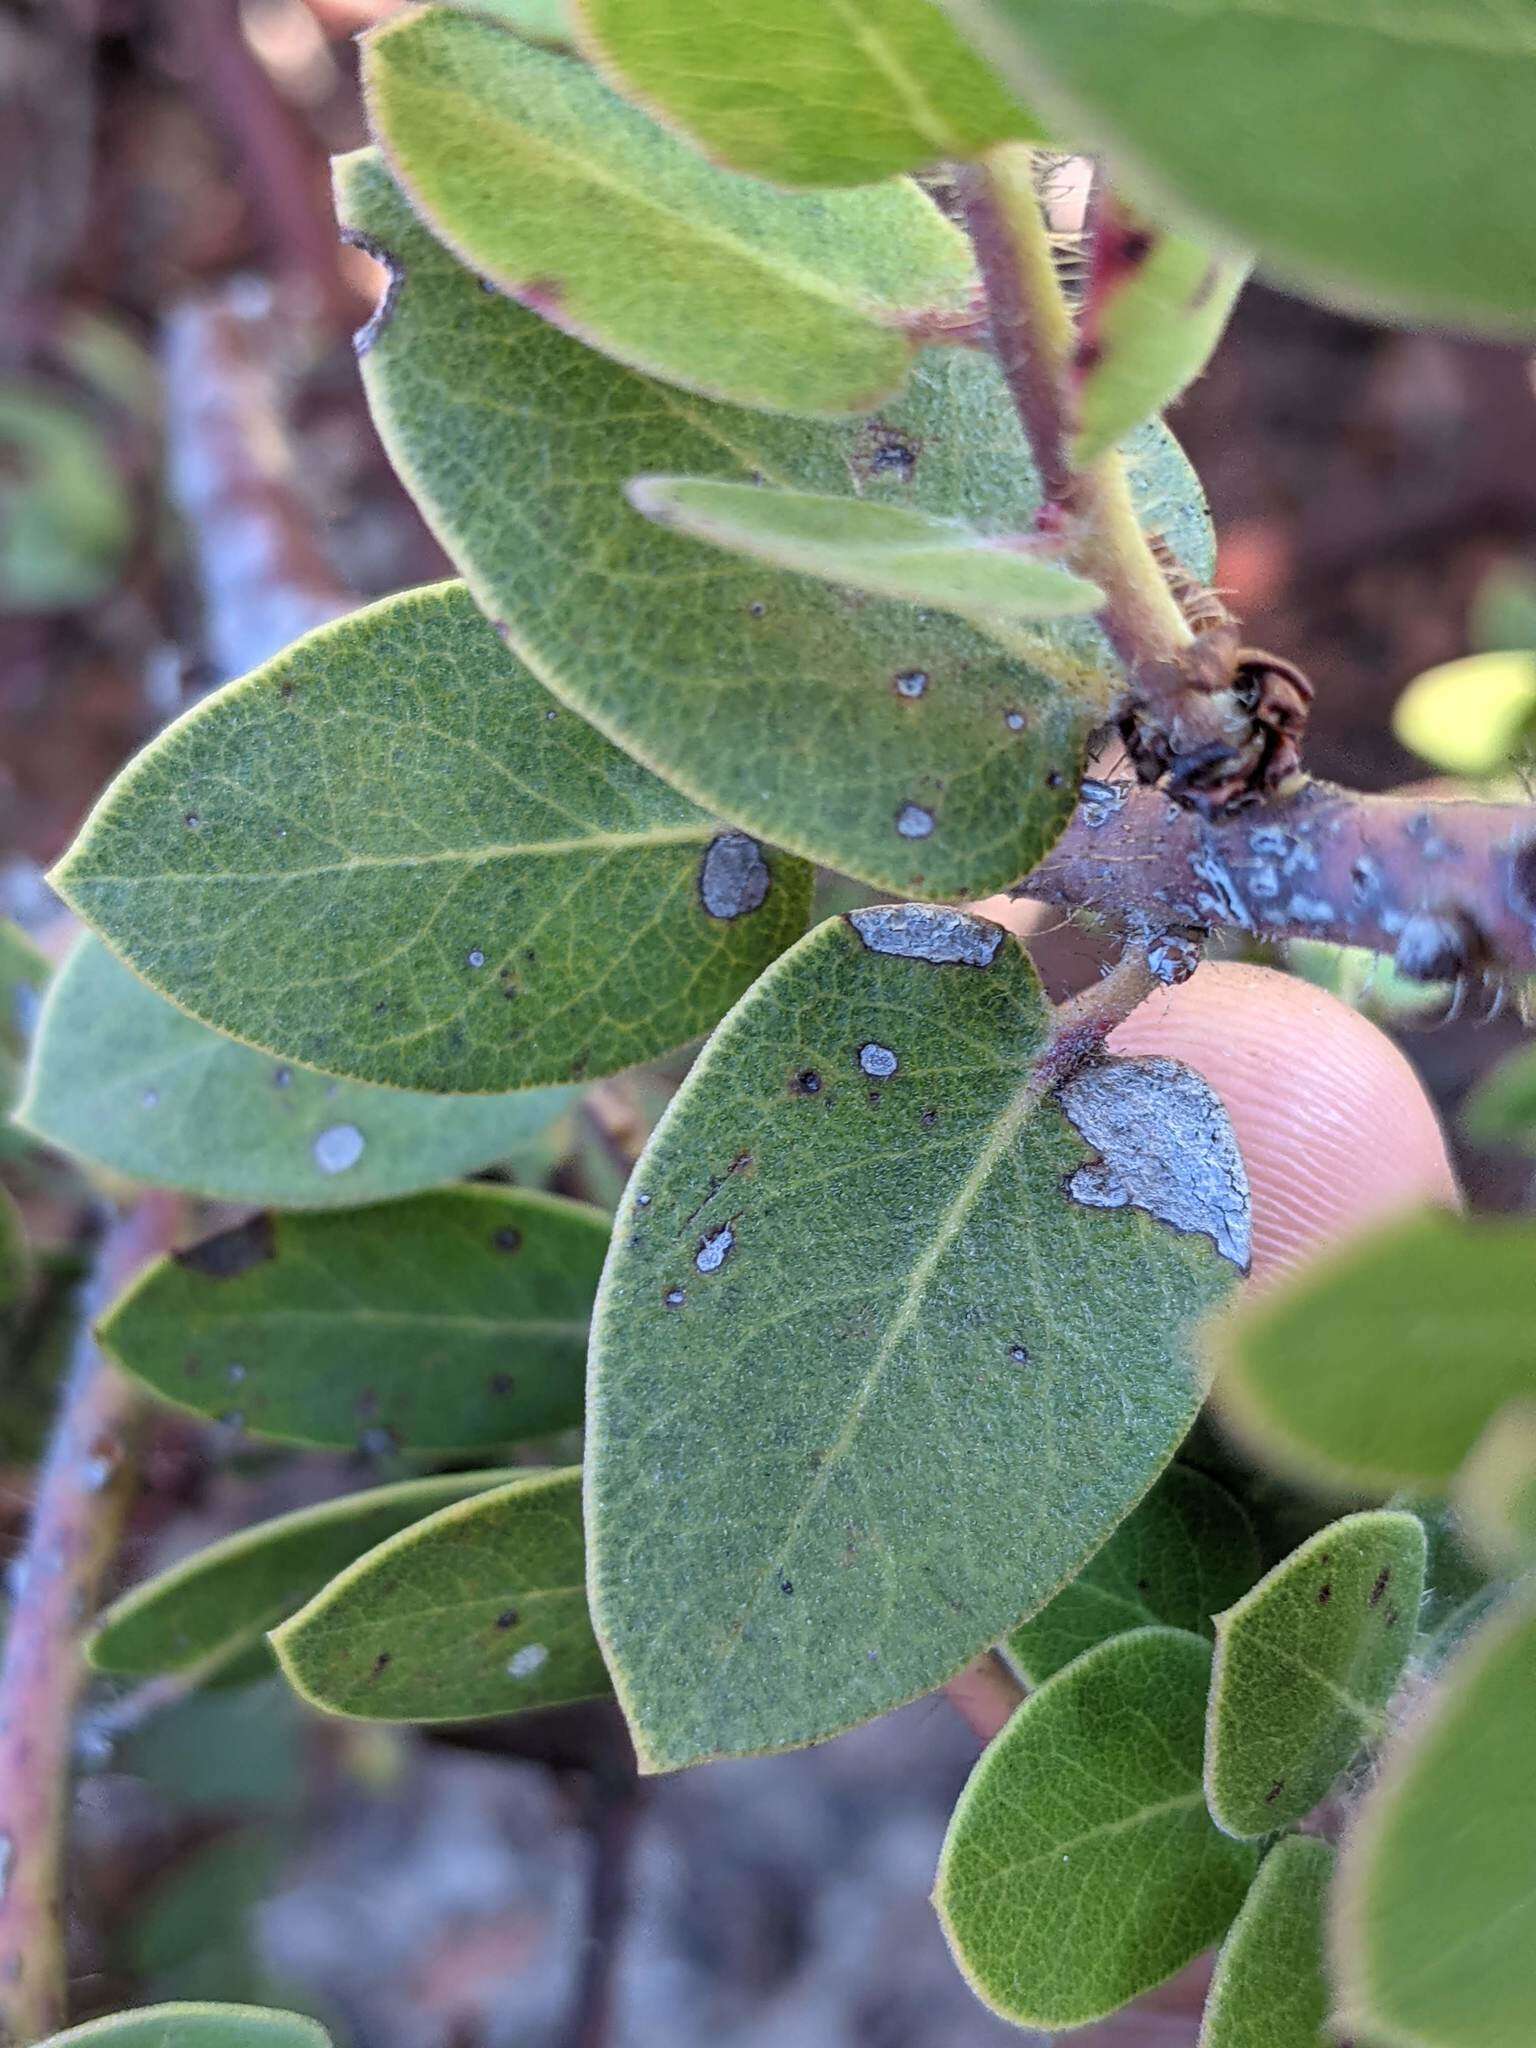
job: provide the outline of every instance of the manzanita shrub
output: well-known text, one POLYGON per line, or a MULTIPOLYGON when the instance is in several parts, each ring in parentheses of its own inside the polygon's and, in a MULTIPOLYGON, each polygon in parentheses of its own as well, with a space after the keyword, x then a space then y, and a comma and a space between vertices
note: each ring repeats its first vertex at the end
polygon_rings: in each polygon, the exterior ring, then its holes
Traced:
MULTIPOLYGON (((373 145, 336 164, 339 227, 390 275, 358 351, 371 410, 395 468, 464 579, 390 598, 312 634, 180 719, 109 788, 54 879, 91 931, 51 985, 19 1122, 97 1167, 259 1210, 146 1272, 101 1324, 102 1343, 154 1397, 274 1444, 387 1449, 405 1476, 227 1539, 118 1600, 91 1638, 103 1673, 221 1677, 271 1661, 323 1713, 429 1723, 616 1693, 647 1771, 810 1744, 938 1688, 990 1650, 1030 1689, 964 1789, 939 1861, 935 1901, 961 1970, 1000 2014, 1051 2031, 1103 2017, 1219 1944, 1205 2048, 1530 2048, 1536 2013, 1536 1227, 1419 1214, 1251 1300, 1245 1170, 1220 1101, 1182 1065, 1106 1054, 1104 1036, 1149 991, 1194 973, 1209 934, 1351 943, 1394 955, 1399 987, 1526 977, 1536 916, 1536 817, 1520 806, 1372 803, 1309 781, 1299 763, 1310 683, 1241 640, 1212 584, 1214 545, 1199 485, 1159 415, 1206 362, 1249 267, 1334 301, 1498 334, 1534 332, 1536 18, 1522 0, 925 0, 487 0, 403 11, 362 42, 373 145), (702 1041, 610 1216, 560 1196, 458 1178, 539 1148, 578 1088, 702 1041), (1102 984, 1055 1012, 1018 941, 962 905, 1005 888, 1096 914, 1124 951, 1102 984), (1064 198, 1068 152, 1100 151, 1084 225, 1064 198), (840 875, 844 912, 811 925, 816 868, 840 875)), ((66 2039, 304 2043, 303 2020, 196 2008, 99 2022, 66 2039)), ((1513 1141, 1536 1142, 1528 1061, 1477 1112, 1513 1141)), ((1494 771, 1536 697, 1498 695, 1499 739, 1459 762, 1494 771)))

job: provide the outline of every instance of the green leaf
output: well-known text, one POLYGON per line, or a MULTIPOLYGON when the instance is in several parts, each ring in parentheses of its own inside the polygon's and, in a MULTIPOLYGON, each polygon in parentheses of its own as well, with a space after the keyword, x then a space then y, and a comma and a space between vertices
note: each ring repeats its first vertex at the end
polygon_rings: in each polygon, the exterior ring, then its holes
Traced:
POLYGON ((1153 1628, 1126 1634, 1086 1652, 1028 1699, 981 1757, 957 1805, 946 1836, 934 1896, 951 1947, 971 1986, 988 2005, 1018 2026, 1071 2028, 1104 2016, 1168 1978, 1224 1932, 1241 1902, 1255 1867, 1255 1851, 1219 1835, 1205 1812, 1200 1781, 1201 1730, 1210 1661, 1209 1645, 1183 1632, 1153 1628))
POLYGON ((614 1071, 703 1032, 806 921, 811 878, 806 869, 720 828, 554 703, 506 650, 461 585, 447 584, 389 599, 317 631, 182 717, 113 782, 53 877, 60 890, 144 979, 204 1022, 281 1056, 360 1080, 444 1092, 490 1092, 614 1071))
POLYGON ((1071 1584, 1007 1640, 1006 1653, 1031 1685, 1039 1686, 1087 1648, 1129 1631, 1158 1623, 1210 1636, 1212 1617, 1251 1586, 1262 1570, 1257 1541, 1246 1512, 1225 1489, 1198 1471, 1175 1463, 1071 1584))
POLYGON ((1473 597, 1468 623, 1468 637, 1473 648, 1485 652, 1511 650, 1529 652, 1536 649, 1536 574, 1517 560, 1498 564, 1483 576, 1473 597))
POLYGON ((1526 1151, 1536 1151, 1536 1047, 1527 1047, 1506 1058, 1477 1084, 1462 1108, 1462 1122, 1468 1136, 1481 1143, 1508 1144, 1526 1151))
POLYGON ((1532 1701, 1536 1698, 1536 1610, 1528 1600, 1516 1603, 1473 1638, 1449 1667, 1423 1711, 1405 1725, 1343 1844, 1335 1900, 1333 1956, 1342 2025, 1387 2048, 1528 2048, 1536 2002, 1536 1887, 1532 1881, 1532 1844, 1536 1839, 1536 1775, 1531 1766, 1532 1701))
POLYGON ((774 412, 866 412, 899 392, 925 331, 968 310, 974 285, 969 244, 915 185, 902 181, 859 192, 792 196, 718 169, 606 90, 594 72, 442 9, 412 11, 370 33, 363 46, 363 77, 371 124, 397 177, 432 232, 489 282, 604 354, 690 391, 774 412))
POLYGON ((354 1493, 244 1529, 127 1592, 106 1611, 86 1645, 91 1663, 99 1670, 145 1677, 166 1673, 208 1674, 254 1645, 320 1591, 336 1573, 381 1542, 452 1502, 506 1483, 504 1471, 429 1477, 354 1493))
POLYGON ((1034 123, 930 0, 776 0, 770 30, 751 0, 671 0, 663 12, 650 0, 577 0, 577 31, 585 51, 627 96, 678 128, 717 163, 789 186, 856 185, 950 159, 972 158, 993 144, 1038 133, 1034 123))
POLYGON ((1492 652, 1472 655, 1428 670, 1409 684, 1395 704, 1392 717, 1393 732, 1402 744, 1448 774, 1487 776, 1507 766, 1530 741, 1536 722, 1536 654, 1525 652, 1492 652))
POLYGON ((1524 0, 1473 7, 1460 0, 1396 0, 1381 8, 1351 0, 1076 0, 948 0, 951 10, 1003 72, 1080 144, 1085 139, 1157 194, 1254 250, 1279 274, 1331 300, 1375 311, 1528 333, 1536 326, 1525 249, 1536 196, 1536 164, 1525 144, 1527 113, 1536 82, 1536 22, 1524 0), (1225 113, 1243 122, 1240 148, 1225 113))
POLYGON ((1493 1418, 1458 1475, 1455 1490, 1467 1533, 1484 1556, 1497 1567, 1515 1567, 1536 1557, 1536 1400, 1513 1401, 1493 1418))
POLYGON ((1161 413, 1202 373, 1218 342, 1249 270, 1246 263, 1223 258, 1185 235, 1150 231, 1145 236, 1146 253, 1108 282, 1101 304, 1090 299, 1086 335, 1092 334, 1093 353, 1086 363, 1081 353, 1072 462, 1079 470, 1087 467, 1137 428, 1161 413))
POLYGON ((445 1510, 390 1539, 352 1565, 271 1638, 286 1676, 301 1695, 326 1712, 361 1719, 435 1721, 477 1718, 606 1694, 610 1684, 588 1620, 584 1584, 579 1470, 534 1474, 445 1510))
POLYGON ((1531 1224, 1430 1211, 1372 1233, 1281 1287, 1239 1304, 1208 1332, 1217 1369, 1216 1396, 1230 1423, 1263 1459, 1302 1479, 1341 1490, 1385 1493, 1406 1485, 1441 1491, 1492 1416, 1506 1401, 1536 1392, 1536 1362, 1529 1339, 1536 1316, 1536 1231, 1531 1224))
POLYGON ((99 1325, 101 1340, 124 1366, 166 1399, 200 1414, 239 1419, 258 1438, 351 1448, 360 1442, 414 1450, 495 1446, 569 1426, 580 1420, 587 1319, 609 1231, 602 1212, 551 1195, 479 1186, 440 1191, 376 1208, 294 1216, 264 1214, 148 1268, 99 1325))
POLYGON ((7 1310, 22 1297, 28 1285, 30 1262, 22 1219, 18 1208, 4 1187, 0 1185, 0 1314, 7 1310))
POLYGON ((93 937, 84 936, 64 964, 45 1002, 18 1121, 39 1139, 132 1179, 186 1190, 214 1200, 298 1209, 358 1205, 409 1194, 506 1159, 520 1169, 539 1166, 541 1141, 577 1097, 571 1088, 532 1089, 493 1098, 441 1096, 335 1080, 273 1059, 194 1020, 144 983, 93 937))
POLYGON ((898 506, 870 503, 853 498, 683 477, 646 476, 634 479, 626 490, 632 504, 654 523, 733 553, 849 588, 916 604, 927 604, 975 619, 985 632, 988 620, 1023 622, 1090 613, 1103 603, 1102 591, 1033 548, 1026 537, 988 536, 962 523, 898 506))
POLYGON ((316 2022, 296 2014, 250 2006, 192 2003, 174 2003, 109 2015, 49 2037, 39 2048, 163 2048, 330 2048, 330 2038, 316 2022))
POLYGON ((0 384, 0 615, 68 610, 94 603, 112 586, 133 533, 133 510, 114 454, 91 419, 35 383, 9 380, 0 384))
POLYGON ((1304 1817, 1323 1800, 1352 1759, 1385 1731, 1385 1708, 1400 1679, 1414 1636, 1425 1571, 1426 1539, 1417 1517, 1396 1511, 1372 1511, 1344 1517, 1310 1538, 1216 1620, 1216 1649, 1206 1736, 1205 1781, 1209 1810, 1221 1829, 1239 1838, 1259 1838, 1304 1817))
MULTIPOLYGON (((1095 624, 1067 621, 1032 635, 1032 660, 1011 659, 969 625, 902 604, 850 598, 816 581, 758 568, 648 525, 622 499, 624 483, 642 467, 824 492, 858 489, 867 502, 907 506, 997 530, 1030 530, 1040 496, 998 368, 975 350, 937 349, 924 357, 903 400, 860 425, 796 422, 692 401, 595 356, 509 301, 489 296, 424 233, 374 155, 362 152, 337 167, 341 215, 404 279, 362 365, 372 407, 392 459, 444 545, 543 682, 666 779, 748 832, 771 825, 776 841, 878 888, 908 895, 978 895, 1012 882, 1039 858, 1067 821, 1086 733, 1119 688, 1120 670, 1095 624)), ((1142 516, 1199 577, 1211 574, 1211 536, 1198 489, 1171 440, 1158 428, 1138 437, 1129 452, 1142 516)))
POLYGON ((1324 1974, 1324 1907, 1336 1860, 1332 1847, 1317 1838, 1294 1835, 1280 1841, 1267 1856, 1221 1950, 1204 2011, 1198 2048, 1335 2048, 1338 2038, 1326 2025, 1330 1990, 1324 1974))
POLYGON ((509 28, 530 41, 554 47, 566 46, 574 42, 574 27, 568 0, 444 0, 446 4, 509 28))
POLYGON ((1068 1079, 1041 1062, 1052 1018, 1027 957, 998 927, 957 912, 906 904, 825 922, 773 967, 719 1028, 652 1137, 621 1205, 596 1311, 589 1371, 589 1534, 595 1618, 645 1769, 820 1739, 936 1686, 1059 1592, 1150 1485, 1188 1428, 1202 1393, 1189 1339, 1196 1318, 1226 1291, 1246 1253, 1246 1187, 1229 1126, 1203 1082, 1171 1061, 1093 1063, 1068 1079))
POLYGON ((9 1120, 20 1089, 22 1065, 33 1033, 39 995, 48 982, 48 961, 15 924, 0 918, 0 1161, 22 1149, 22 1143, 9 1120))

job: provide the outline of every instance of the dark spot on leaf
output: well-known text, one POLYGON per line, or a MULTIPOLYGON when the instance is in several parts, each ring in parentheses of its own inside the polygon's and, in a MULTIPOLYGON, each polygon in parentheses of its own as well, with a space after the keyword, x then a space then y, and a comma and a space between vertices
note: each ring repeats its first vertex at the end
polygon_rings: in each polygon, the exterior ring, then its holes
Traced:
POLYGON ((1399 1611, 1395 1606, 1389 1608, 1385 1617, 1385 1627, 1390 1628, 1395 1627, 1400 1617, 1399 1611))
POLYGON ((747 608, 750 616, 754 618, 761 618, 766 615, 767 606, 762 601, 757 600, 750 603, 747 608))
POLYGON ((371 1676, 377 1678, 392 1662, 392 1652, 382 1651, 376 1656, 372 1669, 371 1676))
POLYGON ((921 1127, 926 1129, 931 1128, 935 1125, 938 1119, 938 1112, 934 1107, 923 1110, 919 1120, 921 1127))
POLYGON ((201 824, 200 816, 194 812, 187 812, 184 817, 184 825, 191 830, 196 830, 200 828, 201 824))
POLYGON ((498 1615, 495 1625, 498 1630, 504 1631, 509 1630, 517 1625, 520 1617, 517 1609, 509 1609, 498 1615))
POLYGON ((1010 709, 1004 713, 1004 722, 1008 729, 1015 732, 1023 730, 1027 724, 1026 715, 1019 709, 1010 709))
POLYGON ((380 1458, 396 1455, 401 1449, 403 1441, 399 1433, 389 1425, 379 1425, 363 1431, 358 1440, 358 1449, 365 1457, 380 1458))
POLYGON ((1369 1599, 1369 1605, 1373 1608, 1378 1605, 1386 1590, 1391 1578, 1391 1566, 1383 1566, 1380 1571, 1374 1584, 1369 1599))
POLYGON ((1051 770, 1046 776, 1045 780, 1048 788, 1055 790, 1062 787, 1065 779, 1061 772, 1056 770, 1051 770))
POLYGON ((1317 1604, 1324 1607, 1330 1602, 1332 1594, 1331 1582, 1325 1582, 1320 1588, 1317 1595, 1317 1604))
POLYGON ((772 877, 759 844, 743 832, 729 832, 719 835, 706 849, 699 871, 698 885, 700 900, 707 914, 719 920, 730 920, 756 911, 768 896, 772 877))
POLYGON ((1009 1347, 1008 1356, 1011 1362, 1022 1365, 1029 1363, 1029 1354, 1027 1348, 1021 1344, 1014 1344, 1009 1347))
POLYGON ((562 308, 564 289, 560 281, 552 278, 538 278, 528 280, 512 288, 508 295, 529 309, 547 318, 557 317, 562 308))
POLYGON ((1139 1578, 1136 1583, 1137 1591, 1143 1595, 1148 1595, 1151 1591, 1151 1582, 1145 1578, 1139 1578))
POLYGON ((221 1281, 235 1278, 276 1256, 275 1225, 270 1212, 261 1212, 243 1224, 175 1253, 176 1262, 185 1269, 209 1279, 221 1281))
POLYGON ((867 478, 882 476, 905 482, 910 480, 915 472, 921 444, 903 431, 878 418, 871 418, 862 430, 851 463, 857 473, 867 478))
POLYGON ((293 1077, 291 1068, 280 1067, 275 1070, 273 1077, 273 1086, 280 1090, 285 1090, 291 1086, 293 1077))
POLYGON ((793 1583, 786 1577, 781 1577, 779 1583, 781 1592, 787 1595, 792 1594, 794 1590, 793 1583))
POLYGON ((1284 1789, 1285 1781, 1278 1778, 1273 1784, 1265 1799, 1265 1804, 1272 1804, 1284 1789))
POLYGON ((522 1242, 521 1232, 510 1226, 504 1226, 496 1231, 492 1238, 493 1249, 505 1253, 514 1253, 520 1249, 522 1242))
POLYGON ((395 255, 375 237, 355 228, 345 227, 340 230, 340 239, 344 245, 361 249, 384 267, 388 274, 386 288, 368 321, 353 336, 354 351, 360 359, 370 351, 387 327, 397 308, 406 280, 405 267, 395 255))
POLYGON ((506 1397, 513 1393, 515 1385, 513 1375, 503 1372, 498 1372, 490 1377, 488 1384, 491 1393, 499 1397, 506 1397))
POLYGON ((1080 375, 1087 375, 1097 368, 1103 356, 1103 345, 1095 338, 1085 338, 1078 345, 1075 355, 1075 367, 1080 375))
POLYGON ((1331 1563, 1331 1552, 1320 1553, 1319 1560, 1320 1565, 1326 1566, 1331 1563))
POLYGON ((184 1375, 189 1378, 200 1378, 203 1369, 201 1360, 194 1355, 189 1355, 184 1360, 183 1369, 184 1375))
POLYGON ((279 685, 279 696, 286 701, 294 695, 295 685, 291 678, 284 678, 279 685))
POLYGON ((819 1093, 822 1087, 822 1078, 818 1071, 812 1068, 806 1068, 798 1072, 793 1078, 791 1084, 791 1092, 804 1096, 813 1096, 819 1093))
POLYGON ((680 1307, 686 1303, 686 1291, 680 1287, 672 1287, 663 1294, 663 1302, 666 1307, 675 1309, 680 1307))
POLYGON ((925 693, 928 683, 928 676, 923 670, 909 670, 897 673, 893 681, 897 695, 910 700, 921 698, 925 693))

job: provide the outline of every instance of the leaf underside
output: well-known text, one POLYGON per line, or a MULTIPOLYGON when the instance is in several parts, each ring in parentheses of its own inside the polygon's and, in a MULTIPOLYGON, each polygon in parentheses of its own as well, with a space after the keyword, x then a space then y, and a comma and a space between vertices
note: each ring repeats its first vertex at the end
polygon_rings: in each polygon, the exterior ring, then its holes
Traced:
POLYGON ((185 2002, 159 2005, 105 2016, 49 2037, 38 2048, 129 2048, 208 2048, 330 2048, 330 2037, 313 2019, 263 2007, 185 2002))

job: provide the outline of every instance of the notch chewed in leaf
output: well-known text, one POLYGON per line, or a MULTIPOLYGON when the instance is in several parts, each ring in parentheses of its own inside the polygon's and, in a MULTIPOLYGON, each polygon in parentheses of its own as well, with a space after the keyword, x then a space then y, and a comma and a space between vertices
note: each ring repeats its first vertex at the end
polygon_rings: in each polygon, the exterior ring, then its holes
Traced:
MULTIPOLYGON (((908 904, 858 911, 820 926, 772 968, 721 1025, 650 1142, 621 1212, 598 1298, 589 1384, 589 1529, 594 1615, 644 1763, 653 1769, 815 1740, 936 1686, 1058 1592, 1152 1483, 1189 1425, 1203 1392, 1191 1331, 1237 1276, 1217 1247, 1220 1205, 1197 1227, 1170 1228, 1143 1208, 1086 1206, 1066 1191, 1093 1154, 1052 1094, 1051 1013, 1025 954, 996 926, 954 910, 908 904)), ((1197 1211, 1205 1168, 1193 1126, 1186 1129, 1197 1211)))

